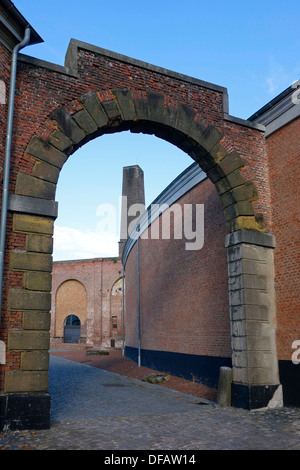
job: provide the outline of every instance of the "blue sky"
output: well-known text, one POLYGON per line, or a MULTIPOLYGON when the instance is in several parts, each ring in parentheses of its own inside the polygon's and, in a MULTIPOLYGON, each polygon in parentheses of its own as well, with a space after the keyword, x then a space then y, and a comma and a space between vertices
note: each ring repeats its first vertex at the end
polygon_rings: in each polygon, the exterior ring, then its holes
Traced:
MULTIPOLYGON (((44 43, 24 49, 23 53, 58 64, 63 65, 66 51, 71 37, 76 39, 165 68, 226 87, 229 94, 229 110, 231 115, 246 119, 300 77, 300 39, 299 30, 300 0, 263 0, 259 1, 217 0, 210 2, 202 0, 165 0, 146 2, 134 0, 126 2, 118 0, 112 2, 89 0, 58 1, 44 2, 37 0, 14 0, 15 5, 43 39, 44 43)), ((71 156, 61 172, 56 198, 59 203, 59 216, 55 223, 54 260, 86 257, 117 256, 118 233, 100 233, 98 207, 103 203, 112 204, 117 210, 121 190, 123 166, 139 164, 145 173, 146 204, 150 204, 160 191, 192 162, 184 153, 167 143, 154 137, 126 132, 102 137, 91 142, 71 156)))

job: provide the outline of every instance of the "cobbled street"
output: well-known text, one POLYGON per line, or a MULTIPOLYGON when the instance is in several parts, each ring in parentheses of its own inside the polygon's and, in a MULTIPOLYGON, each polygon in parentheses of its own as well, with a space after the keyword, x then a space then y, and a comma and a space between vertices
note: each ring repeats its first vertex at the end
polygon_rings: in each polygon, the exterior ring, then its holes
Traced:
POLYGON ((230 408, 220 408, 214 403, 130 378, 51 355, 50 367, 51 425, 50 430, 32 431, 11 431, 7 430, 0 432, 0 450, 92 450, 123 451, 134 450, 182 450, 300 450, 300 410, 287 408, 276 410, 262 410, 253 412, 230 408))

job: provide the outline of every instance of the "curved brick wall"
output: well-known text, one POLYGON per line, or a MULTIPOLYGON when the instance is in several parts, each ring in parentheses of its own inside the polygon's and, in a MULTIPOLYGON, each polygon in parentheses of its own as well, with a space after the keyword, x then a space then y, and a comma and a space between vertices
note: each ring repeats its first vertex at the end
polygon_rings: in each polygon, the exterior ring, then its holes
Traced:
MULTIPOLYGON (((186 240, 140 239, 140 298, 142 363, 158 369, 165 362, 166 371, 170 366, 174 374, 181 375, 180 362, 185 359, 191 363, 186 378, 196 377, 204 384, 215 386, 216 371, 213 366, 210 371, 206 370, 209 364, 214 363, 220 365, 220 361, 228 364, 231 358, 230 327, 228 291, 227 258, 224 242, 226 231, 226 226, 220 201, 213 185, 209 180, 205 179, 175 202, 181 206, 194 203, 204 204, 205 229, 203 249, 191 251, 185 249, 186 240)), ((135 243, 127 258, 125 270, 126 284, 126 353, 134 358, 138 345, 137 304, 137 243, 135 243)), ((153 223, 156 225, 161 222, 161 216, 153 223)))

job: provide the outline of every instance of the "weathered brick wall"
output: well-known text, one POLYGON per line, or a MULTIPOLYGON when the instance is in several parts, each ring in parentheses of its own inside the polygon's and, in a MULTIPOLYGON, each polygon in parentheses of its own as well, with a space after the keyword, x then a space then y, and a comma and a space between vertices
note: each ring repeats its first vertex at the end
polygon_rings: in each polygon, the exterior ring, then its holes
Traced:
MULTIPOLYGON (((231 351, 227 264, 227 256, 224 242, 226 233, 226 226, 220 201, 213 185, 210 180, 206 179, 175 203, 183 208, 183 204, 204 204, 205 211, 204 247, 199 250, 190 251, 185 249, 186 239, 140 239, 140 300, 141 322, 141 349, 174 352, 202 356, 214 356, 231 358, 231 351)), ((127 259, 125 274, 126 282, 126 346, 138 348, 137 325, 137 244, 135 244, 127 259)), ((153 225, 157 225, 160 219, 156 219, 153 225)), ((174 227, 171 226, 171 235, 174 227)))
POLYGON ((51 342, 54 348, 63 343, 63 330, 64 322, 67 316, 73 314, 78 316, 81 322, 81 335, 87 346, 97 348, 110 346, 110 341, 112 337, 119 340, 122 336, 122 325, 121 321, 122 311, 122 293, 118 289, 118 282, 122 273, 122 267, 119 259, 111 258, 55 262, 53 266, 52 285, 51 330, 51 342), (113 335, 112 326, 112 315, 117 316, 117 337, 113 335), (114 301, 117 288, 117 296, 121 301, 114 301))
POLYGON ((300 156, 300 117, 277 130, 266 139, 268 156, 270 163, 269 167, 270 177, 271 196, 272 230, 276 238, 276 249, 274 250, 275 270, 276 303, 277 317, 277 343, 279 359, 290 361, 293 352, 292 343, 296 340, 300 340, 300 327, 299 323, 300 303, 300 273, 299 269, 300 259, 299 245, 300 239, 300 188, 299 184, 300 178, 299 160, 300 156))
MULTIPOLYGON (((267 186, 266 158, 262 133, 223 119, 223 96, 221 92, 182 81, 176 77, 169 77, 142 67, 136 67, 116 59, 106 57, 94 52, 78 48, 78 77, 69 76, 23 62, 19 66, 19 76, 16 100, 16 123, 15 164, 12 169, 12 182, 20 169, 23 173, 30 174, 34 166, 33 174, 38 178, 48 182, 44 184, 45 197, 53 197, 57 169, 44 162, 37 162, 27 155, 24 159, 24 150, 33 134, 45 139, 52 133, 50 141, 55 146, 55 122, 47 118, 53 110, 61 106, 80 123, 82 116, 83 104, 78 101, 79 97, 88 92, 95 90, 102 103, 110 103, 114 97, 111 90, 123 88, 130 89, 134 98, 142 102, 149 92, 161 93, 165 98, 165 105, 175 110, 180 102, 196 110, 195 119, 205 127, 209 124, 216 127, 224 136, 221 143, 227 151, 236 150, 247 165, 241 172, 246 181, 253 181, 259 194, 259 200, 254 202, 255 213, 265 215, 265 225, 269 227, 269 198, 267 186), (24 122, 24 111, 26 115, 26 122, 24 122)), ((250 207, 243 207, 242 217, 251 215, 250 207)), ((76 145, 73 144, 72 151, 76 150, 76 145)), ((22 185, 24 179, 17 184, 22 185)))

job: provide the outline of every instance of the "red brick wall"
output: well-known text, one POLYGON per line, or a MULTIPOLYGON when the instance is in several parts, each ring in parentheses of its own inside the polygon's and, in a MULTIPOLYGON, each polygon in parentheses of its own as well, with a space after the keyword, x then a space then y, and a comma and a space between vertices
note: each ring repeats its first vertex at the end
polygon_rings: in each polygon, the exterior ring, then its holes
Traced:
POLYGON ((299 250, 300 244, 300 169, 299 165, 300 153, 300 117, 273 133, 267 139, 267 147, 269 162, 272 220, 272 230, 276 238, 276 247, 274 251, 275 263, 275 278, 277 313, 277 340, 279 359, 290 360, 294 350, 291 348, 293 341, 300 340, 300 324, 299 320, 300 308, 300 254, 299 250))
MULTIPOLYGON (((205 210, 205 233, 203 249, 192 251, 185 250, 185 240, 150 240, 140 239, 140 291, 141 313, 141 349, 167 351, 208 356, 231 357, 230 329, 228 294, 227 257, 224 244, 226 228, 222 209, 214 187, 210 180, 206 179, 179 200, 180 205, 193 203, 204 204, 205 210)), ((126 346, 138 347, 137 332, 136 243, 128 257, 125 271, 126 285, 126 346)))
POLYGON ((222 143, 226 149, 237 150, 245 161, 247 167, 241 171, 245 179, 253 181, 257 186, 260 198, 254 205, 257 212, 264 214, 267 227, 269 226, 269 197, 268 193, 263 134, 254 130, 223 119, 223 108, 222 93, 191 83, 183 82, 177 78, 171 78, 147 69, 133 66, 116 59, 104 57, 100 55, 80 48, 78 54, 78 63, 79 77, 75 78, 40 67, 26 63, 20 61, 17 84, 15 118, 15 149, 12 170, 12 187, 17 173, 20 169, 23 173, 30 173, 34 163, 33 159, 23 156, 26 146, 33 134, 46 139, 54 129, 47 120, 51 112, 60 106, 64 106, 68 113, 72 114, 83 108, 76 99, 89 91, 97 91, 101 100, 112 100, 111 89, 127 87, 131 89, 133 96, 141 98, 145 96, 146 90, 166 94, 166 104, 176 108, 179 101, 199 111, 197 119, 205 125, 211 124, 217 128, 224 136, 222 143))

